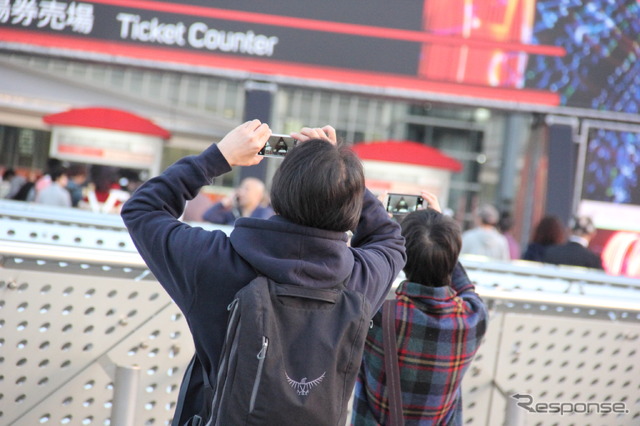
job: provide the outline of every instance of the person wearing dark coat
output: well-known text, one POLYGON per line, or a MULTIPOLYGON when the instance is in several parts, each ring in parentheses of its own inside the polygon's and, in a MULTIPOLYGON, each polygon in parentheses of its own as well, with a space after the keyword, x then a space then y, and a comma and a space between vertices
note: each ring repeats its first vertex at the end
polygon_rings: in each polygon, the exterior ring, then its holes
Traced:
POLYGON ((250 217, 254 218, 267 219, 273 215, 273 209, 269 206, 262 205, 265 197, 265 186, 262 181, 254 177, 246 177, 241 183, 237 190, 229 197, 224 198, 207 209, 202 216, 203 221, 219 224, 233 225, 239 217, 250 217))
POLYGON ((548 247, 545 251, 542 258, 543 262, 552 264, 577 266, 603 270, 603 265, 600 256, 592 252, 588 247, 589 243, 596 233, 596 229, 591 219, 587 217, 575 217, 571 219, 570 228, 571 234, 565 244, 548 247))
MULTIPOLYGON (((260 274, 276 282, 318 288, 329 288, 343 282, 350 289, 362 293, 370 307, 370 318, 379 309, 406 260, 404 242, 399 225, 390 218, 382 204, 364 185, 364 174, 361 162, 349 148, 337 145, 335 131, 332 127, 305 128, 291 136, 302 142, 286 155, 275 174, 271 186, 271 202, 276 214, 268 219, 238 217, 229 236, 221 230, 210 231, 180 221, 186 201, 194 198, 203 186, 210 184, 214 178, 230 171, 232 166, 252 166, 264 159, 258 153, 271 135, 268 125, 256 119, 240 125, 198 155, 185 157, 142 185, 122 207, 121 216, 140 254, 154 275, 184 314, 193 338, 197 356, 212 383, 215 379, 225 335, 229 305, 237 292, 260 274)), ((190 401, 190 409, 197 409, 198 401, 190 401)))
POLYGON ((535 227, 532 237, 523 254, 521 259, 525 260, 541 262, 543 258, 545 250, 550 246, 562 244, 566 241, 566 233, 565 228, 561 220, 557 216, 549 215, 542 218, 535 227))

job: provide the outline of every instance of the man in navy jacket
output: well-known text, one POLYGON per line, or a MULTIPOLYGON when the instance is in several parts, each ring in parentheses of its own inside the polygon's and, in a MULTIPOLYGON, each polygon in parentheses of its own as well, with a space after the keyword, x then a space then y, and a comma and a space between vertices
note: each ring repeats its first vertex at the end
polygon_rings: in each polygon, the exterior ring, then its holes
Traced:
POLYGON ((542 261, 548 263, 559 265, 570 265, 603 270, 602 258, 589 249, 589 243, 597 233, 597 229, 589 217, 573 217, 570 222, 570 235, 566 243, 559 245, 553 245, 547 248, 543 254, 542 261))
POLYGON ((227 320, 227 307, 238 290, 250 282, 259 273, 277 282, 316 287, 332 287, 347 280, 347 287, 362 292, 371 306, 371 317, 378 310, 406 259, 403 239, 398 225, 390 219, 381 203, 365 188, 362 165, 351 150, 337 146, 333 127, 305 128, 291 135, 303 143, 289 152, 277 171, 272 183, 271 200, 276 215, 269 219, 239 218, 230 236, 221 231, 209 231, 178 221, 186 201, 196 196, 201 187, 211 183, 212 179, 230 171, 232 166, 252 166, 263 160, 257 154, 272 133, 267 124, 252 120, 240 125, 227 134, 219 143, 213 144, 197 156, 183 158, 141 186, 123 206, 122 217, 138 250, 151 271, 184 314, 193 337, 197 355, 213 383, 224 339, 227 320), (350 242, 346 231, 354 232, 350 242))
POLYGON ((234 193, 230 196, 225 197, 206 210, 202 216, 203 220, 211 223, 233 225, 238 217, 249 217, 267 219, 273 215, 273 211, 271 207, 262 205, 265 197, 265 186, 262 181, 254 177, 248 177, 243 179, 240 185, 234 193))

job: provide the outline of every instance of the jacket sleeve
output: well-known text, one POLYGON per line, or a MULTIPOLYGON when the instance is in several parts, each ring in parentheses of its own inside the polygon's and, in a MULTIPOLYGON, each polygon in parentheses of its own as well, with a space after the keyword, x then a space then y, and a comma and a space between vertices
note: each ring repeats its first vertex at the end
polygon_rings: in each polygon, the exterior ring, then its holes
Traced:
POLYGON ((183 312, 188 312, 197 296, 198 286, 193 285, 213 273, 225 273, 224 268, 233 268, 232 250, 228 250, 229 242, 225 233, 221 231, 206 231, 199 227, 192 227, 178 220, 183 211, 186 201, 194 198, 202 186, 210 183, 213 178, 230 170, 229 165, 216 146, 213 145, 197 156, 185 157, 168 168, 160 175, 144 183, 123 206, 121 215, 134 243, 150 270, 183 312))
POLYGON ((380 308, 397 276, 403 267, 406 261, 404 242, 399 224, 390 218, 382 204, 370 191, 366 190, 361 218, 351 240, 351 246, 355 261, 354 268, 349 284, 351 288, 363 293, 371 305, 371 317, 380 308))
POLYGON ((477 293, 474 285, 469 278, 463 266, 458 262, 454 268, 451 285, 458 297, 462 298, 468 310, 469 318, 473 318, 478 323, 476 333, 477 338, 481 338, 484 334, 486 330, 486 321, 488 317, 488 312, 485 303, 477 293))
POLYGON ((452 275, 452 281, 451 286, 458 294, 470 290, 475 292, 475 287, 469 278, 463 266, 458 261, 454 268, 452 275))

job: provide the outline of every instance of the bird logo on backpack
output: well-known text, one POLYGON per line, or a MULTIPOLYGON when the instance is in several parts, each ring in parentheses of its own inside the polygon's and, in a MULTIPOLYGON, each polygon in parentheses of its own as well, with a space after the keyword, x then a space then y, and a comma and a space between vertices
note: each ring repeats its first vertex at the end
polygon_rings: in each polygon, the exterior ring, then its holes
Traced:
POLYGON ((285 375, 290 386, 297 391, 298 395, 308 395, 310 389, 320 384, 325 376, 326 372, 316 379, 311 381, 307 382, 307 378, 305 377, 299 382, 291 379, 285 370, 285 375))

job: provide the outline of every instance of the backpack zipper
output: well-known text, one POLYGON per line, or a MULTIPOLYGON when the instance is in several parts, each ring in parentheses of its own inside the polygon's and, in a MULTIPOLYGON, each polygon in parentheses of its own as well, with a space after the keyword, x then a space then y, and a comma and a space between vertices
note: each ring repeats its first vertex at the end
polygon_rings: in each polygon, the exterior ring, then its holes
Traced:
POLYGON ((251 395, 249 411, 250 413, 254 410, 255 402, 261 379, 264 364, 264 360, 265 360, 269 342, 267 337, 263 336, 262 339, 262 345, 260 350, 257 355, 258 363, 258 367, 252 391, 251 395))

